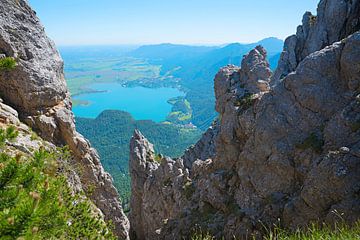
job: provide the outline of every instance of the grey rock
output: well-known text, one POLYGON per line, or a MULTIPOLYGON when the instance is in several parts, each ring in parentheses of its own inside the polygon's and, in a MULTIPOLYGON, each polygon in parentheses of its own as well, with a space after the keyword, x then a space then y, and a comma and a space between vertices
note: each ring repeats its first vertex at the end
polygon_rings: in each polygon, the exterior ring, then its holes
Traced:
POLYGON ((290 36, 285 42, 284 49, 277 69, 272 78, 273 84, 275 84, 284 77, 295 70, 299 63, 307 56, 347 37, 360 29, 360 4, 358 0, 352 1, 322 0, 318 6, 317 15, 315 16, 308 12, 304 14, 302 25, 298 27, 296 35, 290 36))
MULTIPOLYGON (((339 213, 346 222, 353 223, 360 218, 359 198, 360 154, 360 103, 359 99, 360 33, 355 31, 357 24, 349 24, 359 12, 359 1, 325 1, 320 2, 316 28, 324 31, 315 32, 309 18, 314 20, 309 12, 305 14, 303 25, 296 36, 288 39, 285 48, 290 49, 284 53, 289 59, 276 71, 282 71, 285 65, 290 69, 270 90, 267 86, 272 74, 268 68, 265 51, 258 47, 245 56, 240 67, 228 66, 221 69, 215 78, 216 109, 219 113, 218 123, 206 135, 216 130, 216 134, 201 140, 198 145, 208 147, 192 148, 188 160, 164 158, 161 162, 146 170, 146 174, 137 174, 136 166, 131 173, 132 181, 140 184, 141 194, 132 196, 132 202, 141 202, 141 208, 135 208, 137 218, 136 222, 142 222, 141 230, 134 229, 134 235, 144 239, 176 239, 189 238, 193 229, 200 228, 208 230, 216 237, 245 239, 250 236, 261 237, 264 226, 270 227, 279 223, 290 229, 307 226, 311 222, 326 222, 332 224, 337 221, 339 213), (339 24, 330 13, 349 19, 339 24), (215 151, 202 157, 203 149, 209 149, 212 143, 215 151), (319 36, 326 31, 329 40, 320 41, 319 36), (298 51, 300 34, 302 50, 298 51), (343 16, 343 3, 348 9, 343 16)), ((153 161, 149 154, 136 154, 132 161, 140 163, 153 161)), ((136 148, 132 145, 130 149, 146 149, 150 145, 142 136, 136 148)))
MULTIPOLYGON (((92 189, 91 199, 104 215, 106 220, 111 220, 115 227, 115 234, 122 239, 128 239, 129 222, 122 209, 118 193, 112 183, 112 179, 109 174, 105 172, 100 162, 98 155, 85 138, 76 132, 69 94, 64 77, 63 62, 54 44, 46 35, 44 29, 36 15, 25 0, 0 0, 0 53, 16 59, 17 65, 14 70, 0 72, 0 96, 6 104, 13 107, 19 114, 20 120, 26 123, 44 139, 59 146, 68 145, 74 156, 74 166, 82 166, 83 171, 77 173, 81 181, 83 190, 92 189)), ((8 115, 9 122, 14 120, 8 115)))
MULTIPOLYGON (((230 66, 221 69, 215 79, 215 88, 217 100, 216 105, 221 116, 219 120, 214 123, 195 146, 189 148, 181 158, 173 160, 165 157, 159 163, 155 162, 153 146, 136 130, 130 144, 130 172, 132 180, 132 190, 130 220, 133 239, 182 239, 182 236, 188 236, 194 225, 201 224, 202 218, 210 212, 213 219, 210 226, 201 225, 211 229, 220 229, 225 227, 225 220, 230 221, 226 228, 236 228, 231 221, 236 223, 242 219, 232 215, 228 218, 219 212, 230 213, 229 204, 231 197, 227 194, 229 186, 232 191, 236 190, 239 179, 236 175, 234 158, 238 158, 240 143, 236 141, 235 131, 240 128, 238 116, 240 112, 247 116, 241 119, 244 127, 254 123, 253 110, 247 108, 248 103, 236 104, 239 99, 246 97, 246 94, 253 94, 254 98, 251 102, 260 100, 263 95, 268 92, 268 88, 259 87, 259 80, 264 84, 269 84, 271 73, 266 58, 266 51, 259 46, 245 56, 242 62, 242 68, 230 66)), ((235 202, 230 207, 238 208, 235 202)), ((225 232, 218 232, 219 235, 225 232)))
POLYGON ((191 170, 193 163, 198 160, 202 160, 205 161, 205 160, 213 158, 215 156, 216 148, 216 140, 219 128, 218 121, 217 121, 212 124, 212 125, 202 136, 200 140, 193 146, 189 147, 181 158, 183 159, 185 167, 191 170))
POLYGON ((0 94, 4 101, 10 104, 21 113, 34 113, 48 107, 52 107, 63 102, 68 96, 63 70, 63 62, 57 51, 53 42, 46 37, 44 29, 34 11, 28 5, 26 1, 21 0, 17 2, 10 0, 1 0, 0 11, 0 53, 4 54, 9 57, 14 57, 17 62, 17 66, 16 71, 5 71, 0 73, 0 94))

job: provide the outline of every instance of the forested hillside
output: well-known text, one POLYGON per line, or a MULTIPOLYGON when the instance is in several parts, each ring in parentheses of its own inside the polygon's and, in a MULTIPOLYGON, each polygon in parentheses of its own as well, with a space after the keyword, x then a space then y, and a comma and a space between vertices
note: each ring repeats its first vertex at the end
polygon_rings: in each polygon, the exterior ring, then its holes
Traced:
POLYGON ((181 156, 186 148, 195 143, 200 137, 201 131, 196 129, 180 127, 170 124, 162 124, 147 120, 136 121, 128 112, 110 110, 102 112, 96 119, 81 118, 77 118, 77 127, 79 132, 89 139, 91 143, 98 151, 105 169, 113 176, 115 185, 119 191, 125 205, 127 203, 130 195, 130 180, 128 172, 129 148, 130 139, 135 129, 138 129, 146 134, 153 142, 157 153, 175 157, 181 156))
MULTIPOLYGON (((202 130, 206 130, 210 125, 216 116, 214 105, 215 100, 213 88, 213 79, 215 75, 220 68, 229 64, 239 65, 244 55, 257 45, 263 45, 267 50, 271 68, 275 69, 279 60, 283 45, 283 41, 275 38, 267 38, 255 43, 247 44, 234 43, 219 47, 190 46, 182 45, 166 44, 143 46, 127 54, 130 56, 145 59, 152 64, 161 66, 160 74, 166 76, 170 75, 179 81, 175 82, 186 92, 186 99, 190 102, 192 109, 192 117, 191 121, 202 130)), ((142 82, 131 82, 132 85, 140 84, 144 85, 148 85, 151 83, 140 81, 142 82)))

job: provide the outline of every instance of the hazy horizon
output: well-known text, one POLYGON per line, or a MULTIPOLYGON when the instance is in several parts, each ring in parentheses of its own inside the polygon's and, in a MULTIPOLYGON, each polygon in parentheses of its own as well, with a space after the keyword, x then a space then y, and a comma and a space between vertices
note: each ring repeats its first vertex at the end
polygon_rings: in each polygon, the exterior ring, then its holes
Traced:
POLYGON ((54 0, 50 1, 36 0, 28 0, 34 9, 45 27, 47 34, 55 41, 58 46, 90 46, 133 45, 137 46, 167 43, 189 45, 202 45, 217 46, 232 43, 253 43, 265 38, 274 37, 284 40, 288 36, 295 33, 305 11, 316 12, 317 0, 292 1, 284 0, 254 0, 250 2, 243 0, 224 0, 220 2, 215 0, 200 0, 194 1, 174 0, 166 2, 159 0, 148 1, 144 0, 109 0, 105 1, 87 0, 54 0))
POLYGON ((268 37, 266 38, 260 39, 253 42, 235 42, 213 43, 215 44, 207 43, 182 43, 162 42, 153 43, 135 44, 122 43, 116 44, 109 44, 105 43, 101 44, 88 44, 80 45, 72 44, 66 45, 67 44, 56 45, 59 47, 138 47, 150 45, 164 45, 168 44, 173 45, 194 46, 205 47, 224 47, 231 44, 241 44, 243 45, 257 43, 263 40, 267 39, 274 38, 278 40, 285 41, 285 39, 282 39, 274 37, 268 37))

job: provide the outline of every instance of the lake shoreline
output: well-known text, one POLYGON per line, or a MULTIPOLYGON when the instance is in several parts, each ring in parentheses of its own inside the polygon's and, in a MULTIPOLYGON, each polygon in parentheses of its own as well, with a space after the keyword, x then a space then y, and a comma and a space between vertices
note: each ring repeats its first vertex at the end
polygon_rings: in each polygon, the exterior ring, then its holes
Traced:
POLYGON ((72 96, 73 101, 91 102, 91 105, 77 105, 72 108, 76 117, 96 118, 102 111, 111 109, 112 110, 120 110, 128 112, 134 116, 138 120, 148 119, 157 122, 164 122, 172 109, 172 105, 168 103, 168 100, 177 97, 184 97, 187 93, 181 92, 178 88, 168 87, 167 88, 161 87, 152 88, 141 86, 129 86, 117 82, 113 83, 106 83, 92 84, 87 87, 94 90, 89 92, 72 96))

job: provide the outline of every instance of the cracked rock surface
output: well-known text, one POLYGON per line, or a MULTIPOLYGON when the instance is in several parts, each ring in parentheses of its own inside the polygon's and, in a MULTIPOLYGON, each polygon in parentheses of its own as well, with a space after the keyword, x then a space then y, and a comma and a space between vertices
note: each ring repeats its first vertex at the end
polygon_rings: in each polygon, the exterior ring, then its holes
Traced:
POLYGON ((106 220, 111 220, 115 227, 115 233, 121 239, 128 239, 129 222, 122 209, 118 193, 113 185, 111 176, 105 172, 100 162, 98 154, 90 145, 88 141, 76 131, 73 113, 72 114, 70 97, 64 77, 63 62, 54 44, 46 35, 44 29, 35 13, 25 0, 0 0, 0 56, 5 57, 13 57, 18 64, 14 70, 0 72, 0 97, 4 100, 4 104, 10 106, 18 112, 20 121, 24 122, 40 135, 44 139, 58 146, 68 145, 74 157, 74 168, 81 169, 78 173, 81 183, 81 188, 86 191, 92 189, 91 199, 104 215, 106 220))
POLYGON ((277 70, 272 74, 266 59, 266 52, 260 45, 244 57, 241 66, 226 66, 219 71, 215 78, 216 109, 220 117, 198 143, 179 159, 163 158, 160 162, 155 161, 151 144, 138 131, 134 135, 130 149, 130 165, 133 193, 130 217, 133 239, 182 239, 190 236, 193 230, 202 229, 218 237, 245 239, 252 235, 261 237, 265 226, 269 227, 279 223, 286 228, 295 229, 317 221, 331 224, 338 221, 339 212, 345 222, 352 223, 360 218, 360 38, 359 26, 360 1, 322 0, 319 5, 317 17, 307 12, 296 36, 290 37, 284 47, 284 51, 277 70))

